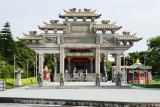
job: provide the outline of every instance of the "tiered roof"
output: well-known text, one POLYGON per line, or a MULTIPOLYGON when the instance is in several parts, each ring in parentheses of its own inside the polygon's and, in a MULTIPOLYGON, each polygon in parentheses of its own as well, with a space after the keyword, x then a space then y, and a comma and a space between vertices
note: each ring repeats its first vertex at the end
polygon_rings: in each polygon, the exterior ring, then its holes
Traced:
POLYGON ((126 32, 124 31, 122 35, 118 35, 117 38, 118 41, 138 41, 142 39, 143 38, 136 37, 135 35, 137 34, 130 34, 130 32, 126 32))
POLYGON ((109 30, 113 33, 118 30, 122 28, 122 26, 116 26, 115 23, 110 24, 109 22, 111 21, 107 20, 103 20, 101 24, 95 24, 94 23, 93 28, 96 32, 96 30, 100 30, 104 31, 109 30))
POLYGON ((39 26, 37 27, 41 30, 46 30, 44 29, 50 30, 57 29, 58 30, 62 30, 66 28, 66 25, 64 24, 60 24, 59 25, 58 20, 51 20, 50 23, 46 23, 45 21, 43 26, 39 26))
POLYGON ((76 10, 78 9, 74 8, 72 9, 67 10, 69 11, 65 10, 64 9, 64 14, 59 14, 59 17, 62 18, 67 18, 65 17, 72 18, 76 17, 79 18, 84 18, 84 17, 92 19, 90 18, 94 17, 96 19, 100 17, 101 15, 102 14, 98 14, 94 13, 97 11, 93 10, 95 11, 91 11, 91 9, 84 9, 83 11, 80 9, 76 10))
MULTIPOLYGON (((110 21, 109 20, 105 20, 101 21, 101 24, 96 24, 96 22, 93 23, 93 20, 100 17, 102 15, 100 14, 96 14, 95 11, 91 11, 91 9, 84 9, 82 12, 80 9, 78 10, 75 8, 71 9, 67 10, 69 11, 64 10, 65 13, 58 16, 61 18, 74 18, 72 19, 80 18, 87 19, 87 18, 91 19, 92 23, 91 21, 92 24, 90 24, 92 28, 93 31, 91 32, 96 33, 96 31, 103 31, 101 32, 106 33, 106 31, 111 31, 112 35, 116 31, 122 28, 122 26, 118 26, 114 24, 116 23, 110 23, 110 21)), ((64 22, 66 23, 59 23, 59 21, 57 20, 51 20, 50 23, 46 23, 45 21, 43 26, 38 26, 39 29, 45 31, 45 33, 48 33, 48 30, 54 30, 55 33, 57 33, 57 30, 63 30, 63 31, 65 34, 68 29, 67 27, 69 27, 66 21, 64 22)), ((123 34, 122 35, 118 35, 116 36, 116 40, 118 40, 118 42, 123 42, 125 45, 128 42, 132 43, 131 44, 135 41, 138 41, 142 39, 135 36, 135 34, 130 34, 130 32, 123 32, 123 34)), ((35 34, 38 32, 34 31, 31 31, 29 35, 25 34, 24 33, 24 37, 17 39, 24 40, 41 40, 42 38, 42 36, 35 34)), ((76 20, 74 20, 72 21, 76 24, 79 24, 79 22, 77 23, 76 20)), ((85 21, 84 19, 82 23, 85 23, 85 21)), ((70 23, 69 21, 68 23, 70 23)))
POLYGON ((24 36, 20 38, 16 38, 18 39, 23 40, 41 40, 42 38, 40 35, 36 35, 37 31, 30 31, 29 34, 27 34, 23 33, 24 36))

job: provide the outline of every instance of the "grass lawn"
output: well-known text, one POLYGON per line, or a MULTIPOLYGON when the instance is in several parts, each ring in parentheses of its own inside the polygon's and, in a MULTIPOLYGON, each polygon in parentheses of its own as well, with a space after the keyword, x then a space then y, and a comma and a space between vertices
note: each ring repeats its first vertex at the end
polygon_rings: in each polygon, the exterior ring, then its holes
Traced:
MULTIPOLYGON (((31 77, 33 78, 22 79, 22 86, 19 87, 21 87, 35 84, 37 83, 36 78, 31 77)), ((14 88, 14 79, 12 78, 7 78, 3 80, 6 82, 6 89, 10 89, 14 88)), ((15 86, 18 87, 20 86, 15 86)))
POLYGON ((152 80, 148 83, 150 84, 133 84, 133 86, 138 86, 146 88, 160 88, 160 80, 158 81, 152 80))

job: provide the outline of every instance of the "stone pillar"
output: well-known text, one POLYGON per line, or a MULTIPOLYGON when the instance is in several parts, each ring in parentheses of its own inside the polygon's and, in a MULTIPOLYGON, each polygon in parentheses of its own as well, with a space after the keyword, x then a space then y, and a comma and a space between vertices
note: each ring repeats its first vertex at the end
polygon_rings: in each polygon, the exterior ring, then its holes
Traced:
POLYGON ((121 71, 121 54, 119 53, 117 53, 116 58, 116 86, 121 86, 121 80, 122 76, 121 71))
POLYGON ((108 57, 109 53, 105 53, 105 60, 108 61, 108 57))
POLYGON ((93 58, 91 58, 90 61, 90 72, 93 73, 93 58))
POLYGON ((54 81, 56 81, 57 77, 56 78, 57 72, 57 59, 58 58, 54 57, 54 81))
POLYGON ((96 86, 99 86, 100 84, 100 46, 96 46, 96 57, 95 61, 96 65, 96 72, 95 70, 96 74, 96 86))
POLYGON ((62 44, 60 47, 60 86, 64 86, 64 46, 62 44))
POLYGON ((130 73, 128 68, 127 73, 127 83, 129 83, 130 79, 130 73))
POLYGON ((43 53, 39 53, 39 71, 38 76, 39 80, 38 78, 39 82, 38 80, 40 86, 44 85, 43 84, 43 62, 44 58, 43 53))

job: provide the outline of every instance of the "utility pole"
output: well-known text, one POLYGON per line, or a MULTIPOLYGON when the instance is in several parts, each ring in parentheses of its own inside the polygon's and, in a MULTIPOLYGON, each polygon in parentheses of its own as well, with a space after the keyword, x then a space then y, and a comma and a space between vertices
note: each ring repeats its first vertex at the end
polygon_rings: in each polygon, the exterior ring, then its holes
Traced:
POLYGON ((27 63, 27 69, 26 67, 27 71, 27 80, 28 82, 29 72, 28 74, 29 63, 29 59, 26 59, 27 63))
POLYGON ((36 76, 35 69, 36 63, 34 61, 34 78, 36 76))
POLYGON ((16 61, 15 54, 14 56, 14 89, 15 87, 15 77, 16 77, 15 73, 16 61))

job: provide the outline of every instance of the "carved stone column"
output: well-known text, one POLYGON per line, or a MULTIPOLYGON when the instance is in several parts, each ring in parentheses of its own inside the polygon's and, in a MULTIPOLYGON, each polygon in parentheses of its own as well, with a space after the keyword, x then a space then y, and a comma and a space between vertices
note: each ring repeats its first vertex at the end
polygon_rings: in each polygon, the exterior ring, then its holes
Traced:
POLYGON ((95 61, 96 65, 96 86, 99 86, 100 84, 100 46, 96 46, 96 57, 95 61))
POLYGON ((39 85, 42 86, 43 84, 43 62, 44 58, 43 53, 39 53, 39 72, 38 76, 39 80, 38 78, 39 82, 39 85))
POLYGON ((64 86, 64 46, 62 44, 60 47, 60 86, 64 86))
POLYGON ((93 58, 91 58, 90 61, 90 72, 93 73, 93 58))
POLYGON ((116 58, 116 86, 121 86, 121 77, 122 79, 121 70, 121 54, 119 53, 117 53, 116 58))

